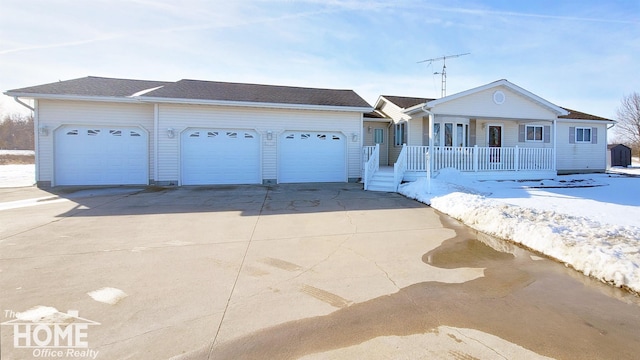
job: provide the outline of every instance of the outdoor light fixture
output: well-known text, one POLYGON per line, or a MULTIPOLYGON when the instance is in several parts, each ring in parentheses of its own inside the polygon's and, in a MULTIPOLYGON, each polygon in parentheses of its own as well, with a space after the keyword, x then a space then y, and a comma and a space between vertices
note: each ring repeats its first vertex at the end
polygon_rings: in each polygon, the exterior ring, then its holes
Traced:
POLYGON ((266 134, 267 134, 267 140, 272 140, 273 136, 273 132, 269 130, 266 134))
POLYGON ((39 135, 42 136, 48 136, 49 132, 49 128, 48 127, 43 125, 44 126, 40 126, 38 130, 39 130, 39 135))
POLYGON ((352 141, 355 142, 358 140, 358 134, 356 133, 352 133, 352 141))
POLYGON ((167 130, 167 134, 168 138, 174 138, 175 136, 175 130, 172 128, 168 128, 167 130))
POLYGON ((370 127, 369 125, 367 129, 368 133, 371 133, 372 129, 371 125, 370 127))

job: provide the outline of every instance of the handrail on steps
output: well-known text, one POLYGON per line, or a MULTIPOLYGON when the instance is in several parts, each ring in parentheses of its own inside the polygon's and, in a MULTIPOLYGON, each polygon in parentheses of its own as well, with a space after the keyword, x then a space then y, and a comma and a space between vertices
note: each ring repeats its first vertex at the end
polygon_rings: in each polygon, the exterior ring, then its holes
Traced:
POLYGON ((403 143, 402 149, 394 165, 394 191, 397 192, 399 185, 402 181, 405 172, 407 168, 407 145, 403 143))
POLYGON ((376 144, 368 159, 365 164, 364 169, 364 190, 368 190, 369 184, 372 179, 375 172, 379 170, 379 144, 376 144))

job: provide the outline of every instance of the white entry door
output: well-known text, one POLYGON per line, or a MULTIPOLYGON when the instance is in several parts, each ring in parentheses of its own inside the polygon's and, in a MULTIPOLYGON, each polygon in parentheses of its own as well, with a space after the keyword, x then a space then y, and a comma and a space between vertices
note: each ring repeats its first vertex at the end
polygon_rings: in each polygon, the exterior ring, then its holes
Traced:
POLYGON ((279 143, 279 183, 320 182, 347 182, 346 159, 346 138, 344 134, 334 132, 288 131, 281 135, 279 143))
POLYGON ((139 185, 148 184, 149 179, 148 172, 149 165, 148 158, 148 134, 140 128, 133 127, 78 126, 66 125, 55 130, 54 145, 54 185, 139 185))
POLYGON ((181 168, 183 185, 234 184, 252 184, 261 183, 260 138, 254 130, 231 129, 188 129, 181 134, 181 168))

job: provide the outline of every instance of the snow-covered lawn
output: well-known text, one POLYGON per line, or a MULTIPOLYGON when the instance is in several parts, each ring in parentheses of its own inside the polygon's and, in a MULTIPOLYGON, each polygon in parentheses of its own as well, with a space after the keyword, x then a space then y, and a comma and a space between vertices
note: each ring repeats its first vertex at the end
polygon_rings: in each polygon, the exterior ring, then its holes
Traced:
POLYGON ((401 185, 399 191, 406 196, 423 202, 479 231, 522 244, 530 248, 563 262, 588 275, 620 287, 625 287, 640 293, 640 166, 632 168, 613 168, 614 174, 599 174, 560 176, 553 180, 529 182, 501 181, 471 181, 455 170, 446 169, 437 174, 431 181, 431 193, 427 192, 428 184, 426 179, 401 185))
POLYGON ((0 188, 15 187, 23 187, 35 185, 35 165, 31 164, 21 165, 0 165, 0 188))

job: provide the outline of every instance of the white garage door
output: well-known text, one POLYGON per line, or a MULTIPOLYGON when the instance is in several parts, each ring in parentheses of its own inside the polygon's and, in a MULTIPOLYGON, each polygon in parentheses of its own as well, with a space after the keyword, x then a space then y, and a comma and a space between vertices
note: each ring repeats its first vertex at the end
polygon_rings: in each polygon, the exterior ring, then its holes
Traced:
POLYGON ((309 182, 343 182, 347 181, 346 170, 346 139, 343 134, 334 132, 321 132, 287 131, 281 137, 279 147, 280 154, 279 159, 280 168, 279 175, 279 182, 284 183, 309 182))
POLYGON ((257 133, 251 130, 203 129, 190 129, 182 133, 182 165, 182 185, 229 184, 252 184, 261 183, 260 139, 257 133))
POLYGON ((55 185, 135 185, 148 184, 148 134, 140 128, 135 127, 73 126, 68 125, 57 129, 55 133, 54 156, 54 171, 55 185))

